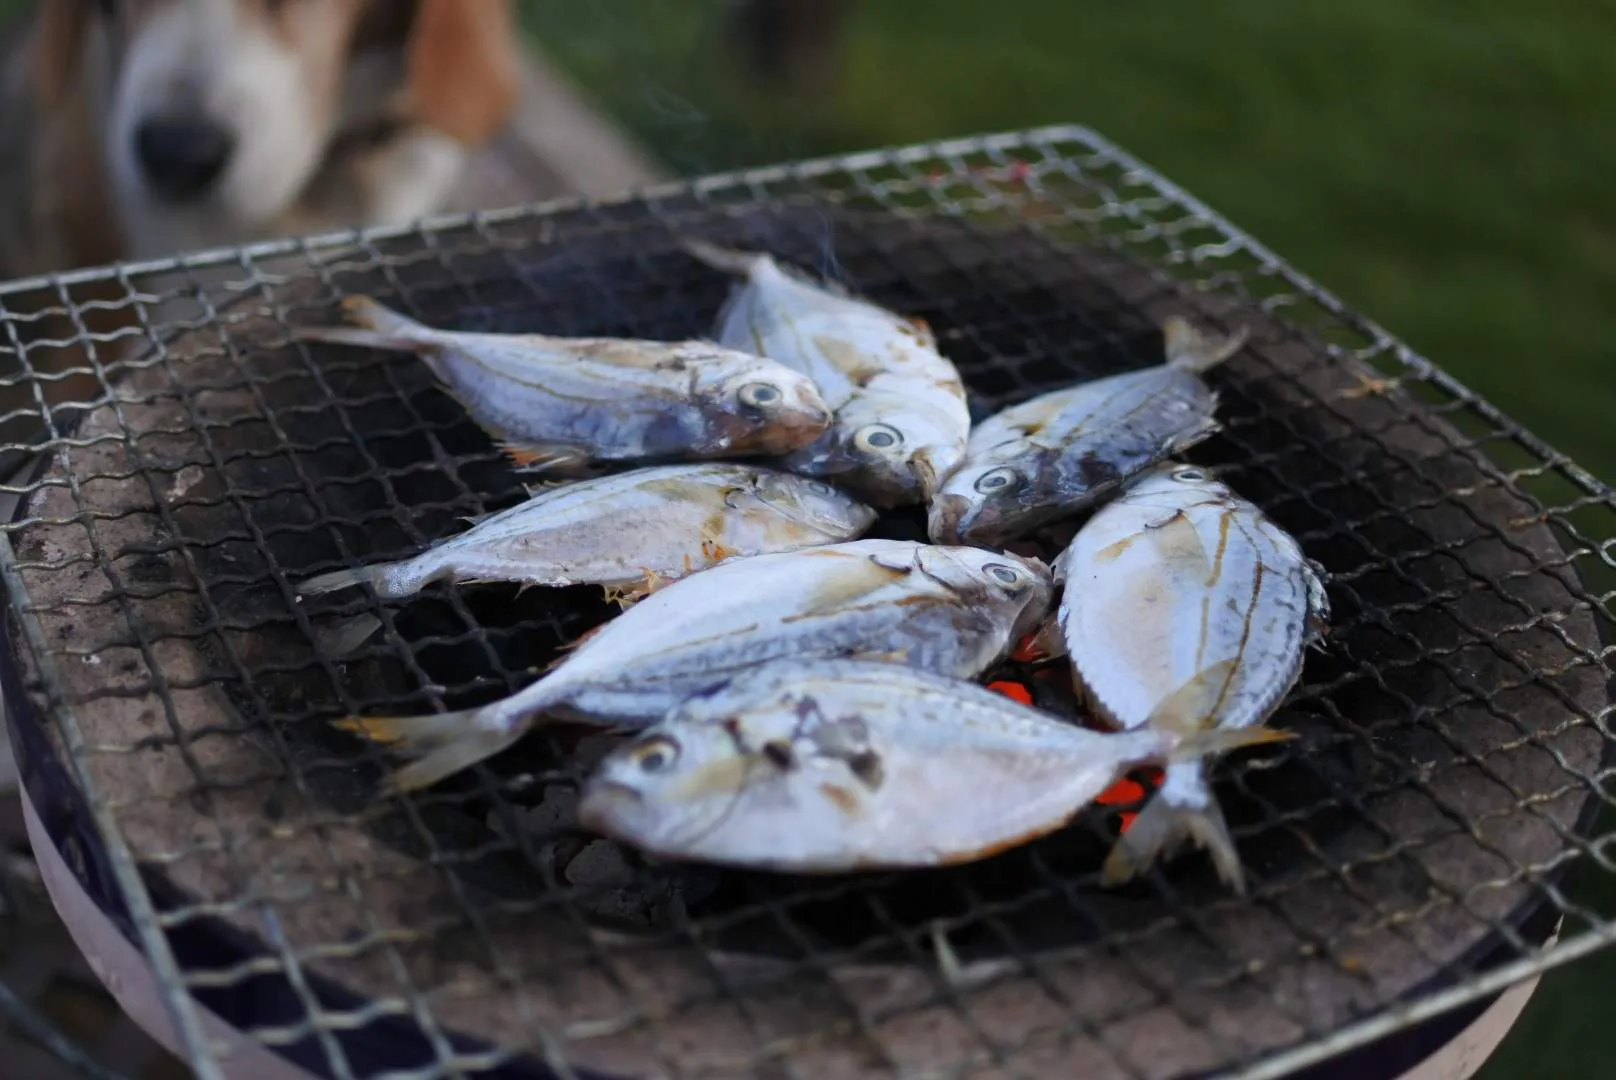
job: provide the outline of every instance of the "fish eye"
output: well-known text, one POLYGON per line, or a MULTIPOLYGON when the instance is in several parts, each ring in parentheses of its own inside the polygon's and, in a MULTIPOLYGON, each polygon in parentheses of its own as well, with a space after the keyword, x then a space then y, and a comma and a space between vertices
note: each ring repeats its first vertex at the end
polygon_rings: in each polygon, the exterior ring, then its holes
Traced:
POLYGON ((980 493, 987 494, 999 491, 1004 491, 1019 483, 1019 475, 1014 469, 1007 467, 1002 467, 991 470, 979 477, 975 483, 975 490, 980 493))
POLYGON ((641 743, 633 752, 634 761, 643 772, 654 774, 668 769, 678 760, 680 749, 676 742, 664 736, 654 736, 641 743))
POLYGON ((742 406, 753 409, 768 409, 780 403, 783 398, 782 390, 771 384, 758 382, 742 385, 737 394, 737 398, 742 406))
POLYGON ((1004 564, 991 563, 984 566, 985 572, 999 582, 1006 585, 1015 585, 1020 583, 1022 579, 1021 573, 1014 568, 1004 564))
POLYGON ((1207 479, 1207 475, 1203 470, 1193 467, 1187 467, 1176 470, 1172 475, 1175 480, 1186 482, 1200 482, 1207 479))
POLYGON ((884 450, 900 445, 904 436, 896 429, 886 424, 871 424, 861 429, 856 433, 854 441, 856 447, 862 450, 884 450))
POLYGON ((834 494, 834 489, 828 484, 821 481, 810 481, 805 485, 809 491, 814 494, 827 497, 834 494))

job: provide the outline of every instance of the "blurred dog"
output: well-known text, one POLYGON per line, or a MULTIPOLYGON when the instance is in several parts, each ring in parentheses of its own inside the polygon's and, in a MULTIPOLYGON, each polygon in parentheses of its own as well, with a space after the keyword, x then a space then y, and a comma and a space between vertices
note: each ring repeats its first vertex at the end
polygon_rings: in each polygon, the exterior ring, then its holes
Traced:
POLYGON ((510 0, 42 0, 28 31, 8 58, 0 114, 0 277, 17 277, 124 259, 140 259, 279 236, 402 220, 434 211, 447 196, 469 154, 493 136, 513 108, 520 75, 510 0))
MULTIPOLYGON (((450 192, 466 159, 505 124, 519 91, 520 57, 510 0, 42 0, 0 56, 0 281, 296 234, 399 221, 433 212, 450 192)), ((0 480, 33 455, 26 448, 66 428, 83 407, 108 393, 91 360, 108 365, 132 339, 121 336, 143 316, 117 281, 98 281, 5 294, 0 303, 21 320, 0 328, 0 480), (87 331, 103 344, 90 350, 79 335, 87 331)))

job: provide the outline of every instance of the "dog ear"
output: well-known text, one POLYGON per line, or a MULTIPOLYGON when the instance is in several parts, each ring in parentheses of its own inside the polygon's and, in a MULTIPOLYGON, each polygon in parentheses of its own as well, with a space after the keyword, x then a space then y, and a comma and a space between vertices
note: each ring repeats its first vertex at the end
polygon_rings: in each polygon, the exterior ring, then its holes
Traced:
POLYGON ((94 15, 92 0, 41 0, 36 11, 27 48, 26 62, 29 81, 41 107, 49 109, 62 102, 79 73, 82 51, 89 21, 94 15))
POLYGON ((519 92, 521 63, 516 22, 509 0, 420 0, 408 47, 408 75, 415 112, 424 123, 473 148, 487 141, 508 118, 519 92))

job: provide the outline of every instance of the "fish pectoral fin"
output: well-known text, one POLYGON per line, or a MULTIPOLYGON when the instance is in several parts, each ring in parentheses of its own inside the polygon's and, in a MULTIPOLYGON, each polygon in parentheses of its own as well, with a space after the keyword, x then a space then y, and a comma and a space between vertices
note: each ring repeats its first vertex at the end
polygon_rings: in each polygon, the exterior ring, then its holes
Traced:
POLYGON ((1235 671, 1236 660, 1228 659, 1210 665, 1202 669, 1162 700, 1151 713, 1146 722, 1148 726, 1185 736, 1194 735, 1210 725, 1213 713, 1235 671))
POLYGON ((1026 663, 1040 663, 1065 656, 1068 651, 1057 612, 1046 617, 1037 630, 1028 635, 1017 644, 1011 654, 1011 660, 1026 663))
MULTIPOLYGON (((915 569, 913 564, 893 565, 872 556, 861 565, 867 572, 846 574, 823 584, 810 599, 806 597, 795 618, 815 617, 833 613, 861 604, 870 602, 872 597, 903 579, 915 569)), ((923 593, 905 598, 907 603, 937 603, 936 597, 929 598, 923 593)))
POLYGON ((915 557, 912 553, 907 556, 877 552, 867 555, 868 560, 874 565, 897 574, 910 574, 919 567, 915 557))
POLYGON ((555 473, 584 475, 589 469, 589 458, 576 447, 563 444, 529 444, 501 441, 498 448, 514 464, 521 468, 536 471, 546 471, 555 473))

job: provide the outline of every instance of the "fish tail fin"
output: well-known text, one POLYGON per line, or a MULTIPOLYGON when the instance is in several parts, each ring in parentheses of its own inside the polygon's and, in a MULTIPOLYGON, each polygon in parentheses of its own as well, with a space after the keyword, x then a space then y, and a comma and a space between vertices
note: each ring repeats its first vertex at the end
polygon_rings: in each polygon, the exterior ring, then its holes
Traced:
POLYGON ((331 656, 344 657, 354 652, 382 627, 382 621, 374 615, 366 613, 344 620, 320 635, 320 645, 331 656))
POLYGON ((431 786, 452 775, 490 758, 508 748, 520 738, 521 732, 507 733, 475 732, 427 753, 418 759, 390 773, 381 784, 382 795, 402 794, 431 786))
POLYGON ((310 326, 298 328, 295 333, 297 339, 302 342, 344 345, 390 351, 408 350, 412 345, 401 341, 393 335, 373 330, 342 326, 310 326))
POLYGON ((770 257, 765 254, 724 247, 691 237, 680 237, 680 244, 687 253, 712 268, 739 276, 747 276, 760 263, 770 257))
POLYGON ((1244 346, 1249 337, 1249 328, 1243 326, 1227 336, 1214 335, 1198 329, 1183 317, 1175 315, 1166 319, 1162 324, 1167 362, 1171 366, 1196 373, 1203 373, 1226 361, 1244 346))
POLYGON ((534 725, 553 697, 544 679, 511 697, 474 709, 411 717, 351 717, 335 722, 335 727, 411 759, 409 763, 390 774, 383 783, 384 793, 397 794, 430 786, 513 745, 534 725))
POLYGON ((437 333, 432 328, 386 306, 368 295, 356 294, 345 297, 340 304, 344 313, 354 325, 370 330, 391 335, 420 335, 431 336, 437 333))
POLYGON ((1198 764, 1171 765, 1163 788, 1152 797, 1112 847, 1101 869, 1101 883, 1112 887, 1139 876, 1187 841, 1208 852, 1221 879, 1238 894, 1246 893, 1243 865, 1221 810, 1198 764))
POLYGON ((383 563, 352 569, 344 569, 316 575, 299 583, 295 590, 298 595, 303 597, 323 595, 367 583, 382 598, 391 599, 397 596, 388 578, 395 564, 383 563))
POLYGON ((298 328, 296 335, 300 340, 367 347, 388 350, 413 351, 438 342, 438 331, 385 306, 368 296, 353 295, 344 298, 340 306, 353 326, 314 326, 298 328))

